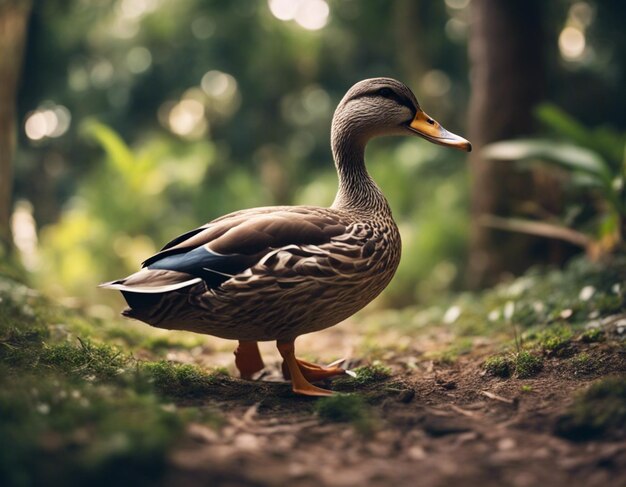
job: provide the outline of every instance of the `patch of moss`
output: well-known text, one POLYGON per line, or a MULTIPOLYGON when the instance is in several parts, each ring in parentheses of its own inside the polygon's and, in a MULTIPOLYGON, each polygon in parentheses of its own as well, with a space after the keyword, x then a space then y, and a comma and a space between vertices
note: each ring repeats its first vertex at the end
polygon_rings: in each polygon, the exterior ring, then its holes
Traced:
POLYGON ((494 355, 486 359, 483 365, 486 372, 496 377, 507 378, 513 376, 522 379, 535 376, 543 367, 543 363, 542 358, 528 351, 522 351, 515 353, 494 355))
POLYGON ((483 365, 485 371, 491 375, 498 377, 505 378, 510 377, 514 368, 514 365, 510 357, 503 355, 494 355, 486 359, 483 365))
POLYGON ((571 343, 573 335, 571 328, 563 326, 551 326, 538 334, 538 343, 542 350, 549 353, 554 353, 558 354, 564 351, 571 343))
POLYGON ((371 412, 369 408, 361 397, 356 395, 347 395, 341 394, 319 399, 315 405, 315 410, 321 419, 329 422, 346 423, 350 423, 354 425, 356 429, 362 433, 367 434, 371 433, 373 429, 374 423, 371 412))
POLYGON ((603 436, 622 438, 626 432, 626 376, 613 376, 601 380, 595 383, 583 392, 578 394, 573 403, 563 415, 557 420, 556 427, 557 434, 575 441, 581 441, 603 436))
POLYGON ((541 371, 543 367, 543 362, 541 358, 527 351, 520 351, 519 353, 515 354, 513 358, 516 377, 521 379, 533 377, 541 371))
POLYGON ((228 372, 222 368, 215 369, 210 372, 206 372, 197 366, 188 364, 178 364, 166 361, 160 361, 156 362, 145 362, 140 365, 140 370, 154 386, 156 390, 165 395, 175 397, 185 397, 205 395, 213 389, 216 384, 228 377, 228 372))
POLYGON ((591 355, 585 352, 584 352, 577 355, 569 360, 569 365, 574 375, 584 375, 592 373, 596 370, 597 366, 596 359, 591 355))
POLYGON ((591 343, 603 341, 605 338, 605 334, 603 330, 599 328, 593 328, 583 332, 580 336, 580 340, 585 343, 591 343))
POLYGON ((373 364, 360 367, 354 370, 356 377, 347 377, 342 380, 344 381, 359 386, 364 386, 383 381, 387 379, 391 376, 391 369, 388 367, 378 362, 374 362, 373 364))

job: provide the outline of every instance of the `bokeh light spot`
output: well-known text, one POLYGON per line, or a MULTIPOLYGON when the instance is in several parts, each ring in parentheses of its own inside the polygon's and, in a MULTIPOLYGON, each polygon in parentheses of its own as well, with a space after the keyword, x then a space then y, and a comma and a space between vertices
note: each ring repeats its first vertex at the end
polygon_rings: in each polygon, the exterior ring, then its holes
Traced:
POLYGON ((327 24, 329 15, 329 8, 328 3, 324 0, 267 0, 271 13, 277 18, 284 21, 295 20, 296 23, 305 29, 310 30, 318 30, 322 28, 327 24))
POLYGON ((216 27, 214 22, 210 18, 204 17, 200 17, 193 20, 191 24, 191 29, 192 33, 196 38, 200 40, 204 40, 210 38, 215 32, 216 27))
POLYGON ((451 87, 451 82, 449 76, 441 70, 429 70, 423 77, 421 81, 421 88, 426 95, 432 97, 438 97, 446 95, 449 91, 451 87))
POLYGON ((46 117, 40 112, 35 112, 26 119, 25 126, 25 130, 27 137, 33 140, 39 140, 45 137, 47 132, 47 124, 46 117))
POLYGON ((271 12, 275 17, 281 20, 286 21, 294 19, 299 3, 302 3, 298 0, 269 0, 268 4, 271 12))
POLYGON ((152 56, 150 52, 147 48, 140 46, 134 46, 128 53, 126 57, 126 63, 129 69, 132 73, 137 74, 141 73, 147 70, 151 66, 152 62, 152 56))
POLYGON ((204 118, 204 106, 199 100, 188 98, 182 100, 171 108, 168 117, 168 121, 171 131, 178 135, 185 136, 192 136, 201 135, 206 129, 206 121, 204 118))
POLYGON ((49 104, 28 114, 24 126, 25 134, 30 140, 37 141, 41 140, 47 137, 52 138, 58 137, 62 135, 68 130, 71 120, 71 115, 69 111, 66 107, 59 105, 49 104))
POLYGON ((236 81, 231 75, 215 70, 206 72, 201 81, 201 86, 204 92, 211 97, 218 98, 222 97, 236 90, 236 81))
POLYGON ((575 27, 565 27, 560 34, 559 39, 559 48, 562 56, 568 60, 576 60, 581 58, 584 53, 586 44, 585 37, 582 31, 575 27))
POLYGON ((468 31, 468 23, 462 19, 456 18, 451 18, 446 22, 445 27, 445 33, 449 39, 455 42, 464 42, 467 37, 468 31))
POLYGON ((95 63, 91 69, 90 74, 90 78, 93 85, 98 88, 106 88, 111 84, 114 73, 114 69, 112 64, 108 60, 102 59, 95 63))
POLYGON ((308 30, 318 30, 324 27, 328 23, 329 9, 328 4, 323 0, 307 0, 300 3, 296 12, 294 19, 299 25, 308 30))

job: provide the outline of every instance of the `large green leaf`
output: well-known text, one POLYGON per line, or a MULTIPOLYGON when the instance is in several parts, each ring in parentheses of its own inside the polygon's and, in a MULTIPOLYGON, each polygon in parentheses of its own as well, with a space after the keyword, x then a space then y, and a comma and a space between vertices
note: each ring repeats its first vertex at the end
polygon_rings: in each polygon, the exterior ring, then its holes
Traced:
POLYGON ((602 158, 592 151, 572 144, 560 143, 545 139, 521 139, 493 143, 484 147, 482 152, 484 157, 495 160, 510 160, 539 159, 562 166, 570 170, 583 172, 599 179, 605 184, 610 184, 612 178, 610 169, 602 158))
POLYGON ((626 135, 606 126, 588 128, 558 106, 550 103, 543 103, 535 109, 536 116, 544 126, 552 131, 557 135, 568 139, 575 144, 589 149, 601 155, 611 167, 617 169, 621 164, 626 139, 626 135))

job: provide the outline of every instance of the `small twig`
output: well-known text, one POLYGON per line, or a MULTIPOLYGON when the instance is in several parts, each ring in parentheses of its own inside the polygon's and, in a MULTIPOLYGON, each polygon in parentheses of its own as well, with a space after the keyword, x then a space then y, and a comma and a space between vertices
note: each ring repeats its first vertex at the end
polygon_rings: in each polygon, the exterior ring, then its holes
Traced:
POLYGON ((511 399, 505 398, 501 396, 495 394, 488 391, 481 391, 481 394, 491 399, 499 401, 511 405, 515 403, 515 401, 511 399))
POLYGON ((456 412, 468 417, 475 418, 478 416, 476 413, 463 409, 453 404, 450 404, 449 407, 456 412))
POLYGON ((90 348, 89 344, 82 340, 80 336, 78 336, 76 337, 79 342, 81 346, 84 350, 89 352, 91 347, 90 348))
POLYGON ((444 417, 449 417, 453 415, 448 411, 446 411, 436 408, 428 408, 429 411, 432 415, 444 417))
POLYGON ((551 238, 565 241, 577 246, 587 249, 593 241, 589 236, 575 230, 559 225, 544 222, 520 219, 518 218, 505 218, 492 215, 482 215, 478 220, 481 225, 502 230, 510 231, 551 238))

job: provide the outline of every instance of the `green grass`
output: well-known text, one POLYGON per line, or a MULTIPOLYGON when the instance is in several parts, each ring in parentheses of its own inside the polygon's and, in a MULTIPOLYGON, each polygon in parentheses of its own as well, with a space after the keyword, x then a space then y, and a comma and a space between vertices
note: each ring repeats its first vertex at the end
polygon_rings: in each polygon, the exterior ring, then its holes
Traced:
POLYGON ((91 380, 97 379, 102 381, 112 379, 124 373, 131 362, 130 357, 124 355, 122 351, 114 347, 104 344, 94 344, 87 340, 77 339, 79 345, 74 345, 70 343, 46 344, 39 350, 39 355, 33 358, 37 361, 31 364, 35 367, 51 369, 91 380))
POLYGON ((228 372, 224 369, 220 368, 207 372, 199 367, 188 364, 178 364, 166 361, 161 361, 157 362, 145 362, 140 364, 139 369, 148 379, 159 393, 171 397, 197 397, 205 395, 213 390, 213 386, 228 376, 228 372))

